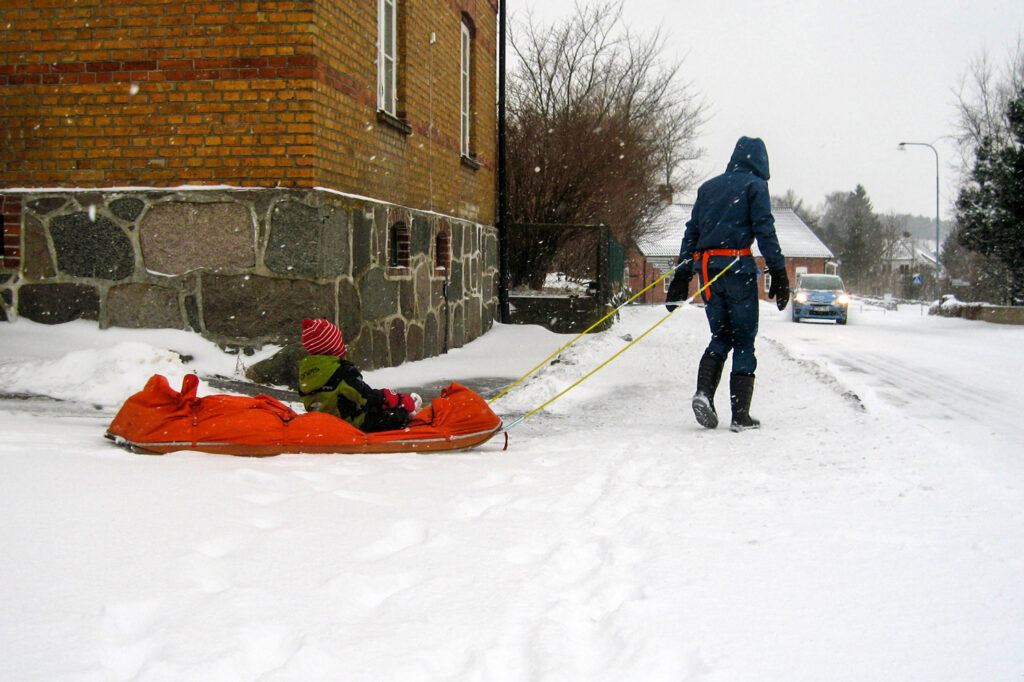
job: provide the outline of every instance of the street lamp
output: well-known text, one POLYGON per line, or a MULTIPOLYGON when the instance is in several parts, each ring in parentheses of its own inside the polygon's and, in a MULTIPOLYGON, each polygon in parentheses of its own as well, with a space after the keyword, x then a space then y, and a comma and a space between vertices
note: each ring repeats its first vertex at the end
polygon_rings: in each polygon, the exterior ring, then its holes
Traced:
POLYGON ((935 295, 937 299, 939 295, 939 271, 940 263, 939 259, 940 255, 940 209, 939 190, 940 186, 939 181, 939 156, 935 147, 929 143, 917 142, 900 142, 897 147, 901 151, 905 151, 905 146, 922 146, 930 148, 935 155, 936 169, 935 179, 936 212, 935 235, 935 258, 936 262, 935 277, 935 295))

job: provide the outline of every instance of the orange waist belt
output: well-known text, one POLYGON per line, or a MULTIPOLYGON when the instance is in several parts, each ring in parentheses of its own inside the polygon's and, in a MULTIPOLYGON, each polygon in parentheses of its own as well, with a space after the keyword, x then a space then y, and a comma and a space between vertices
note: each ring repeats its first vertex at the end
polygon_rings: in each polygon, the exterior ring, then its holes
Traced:
MULTIPOLYGON (((695 253, 693 259, 701 262, 702 286, 708 283, 709 279, 708 270, 708 264, 710 257, 719 256, 739 257, 752 255, 751 249, 747 248, 745 249, 711 249, 695 253)), ((711 291, 709 286, 702 294, 702 297, 706 303, 711 298, 711 291)))

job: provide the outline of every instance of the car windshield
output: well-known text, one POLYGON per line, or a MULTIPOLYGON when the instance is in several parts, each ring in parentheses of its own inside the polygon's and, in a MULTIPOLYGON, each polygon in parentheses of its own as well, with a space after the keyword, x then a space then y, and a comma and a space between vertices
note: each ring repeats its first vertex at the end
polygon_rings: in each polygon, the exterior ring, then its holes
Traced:
POLYGON ((799 281, 799 287, 814 290, 844 290, 842 281, 838 276, 828 275, 803 275, 799 281))

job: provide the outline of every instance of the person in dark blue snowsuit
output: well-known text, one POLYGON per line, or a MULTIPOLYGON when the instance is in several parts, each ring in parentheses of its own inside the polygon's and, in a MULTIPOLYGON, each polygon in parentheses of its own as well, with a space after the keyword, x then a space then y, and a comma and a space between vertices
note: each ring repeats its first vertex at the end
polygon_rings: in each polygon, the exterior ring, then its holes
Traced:
POLYGON ((749 410, 752 397, 756 364, 754 342, 758 328, 758 269, 750 249, 755 238, 771 278, 769 297, 775 299, 779 310, 784 310, 789 298, 789 284, 785 258, 781 251, 775 230, 767 181, 770 177, 768 155, 763 141, 758 138, 740 137, 725 173, 709 180, 701 185, 681 243, 678 268, 669 289, 667 301, 680 301, 685 298, 693 275, 698 274, 701 285, 714 280, 702 293, 712 337, 699 363, 696 392, 692 400, 692 407, 698 423, 707 428, 717 428, 718 418, 713 401, 728 353, 733 352, 730 392, 732 415, 731 429, 735 431, 759 427, 759 421, 750 417, 749 410))

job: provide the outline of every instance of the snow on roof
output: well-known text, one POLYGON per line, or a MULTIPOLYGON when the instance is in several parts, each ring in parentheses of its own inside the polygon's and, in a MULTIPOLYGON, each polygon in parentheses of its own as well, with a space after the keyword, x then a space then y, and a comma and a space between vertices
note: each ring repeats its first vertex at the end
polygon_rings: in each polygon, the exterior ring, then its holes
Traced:
POLYGON ((644 257, 678 257, 685 225, 690 217, 692 205, 672 203, 666 206, 662 213, 655 220, 651 230, 646 234, 637 240, 637 246, 644 257))
MULTIPOLYGON (((788 257, 823 258, 831 259, 835 257, 831 251, 791 208, 773 208, 776 231, 783 254, 788 257)), ((760 255, 755 241, 753 249, 755 255, 760 255)))
POLYGON ((934 251, 929 250, 928 245, 926 240, 912 240, 909 244, 902 240, 895 243, 893 247, 891 259, 893 262, 906 261, 912 262, 919 261, 925 265, 934 267, 936 259, 934 251))
MULTIPOLYGON (((667 206, 660 216, 655 220, 653 227, 649 234, 637 240, 637 247, 645 257, 656 257, 677 256, 680 248, 683 233, 692 211, 692 204, 672 204, 667 206)), ((799 217, 791 208, 773 208, 776 231, 783 254, 788 257, 821 258, 831 259, 835 257, 829 249, 799 217)), ((752 246, 753 254, 759 257, 760 253, 755 242, 752 246)))

